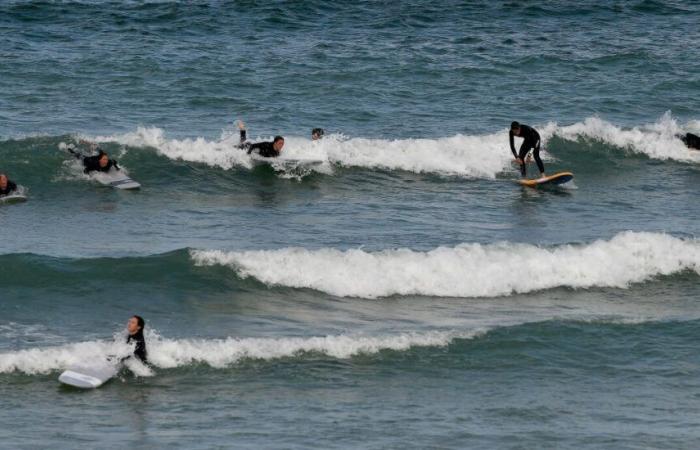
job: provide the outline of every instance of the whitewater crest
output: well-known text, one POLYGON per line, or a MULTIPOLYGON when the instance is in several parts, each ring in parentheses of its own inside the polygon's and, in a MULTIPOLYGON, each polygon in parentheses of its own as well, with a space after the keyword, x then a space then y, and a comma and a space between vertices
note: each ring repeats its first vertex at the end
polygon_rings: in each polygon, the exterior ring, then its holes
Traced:
POLYGON ((190 252, 193 262, 199 266, 221 265, 230 267, 236 276, 254 278, 268 285, 298 288, 309 288, 339 296, 374 298, 396 295, 418 295, 452 297, 496 297, 560 287, 579 288, 604 287, 626 288, 631 284, 645 281, 653 277, 691 271, 700 274, 700 241, 693 239, 685 240, 661 233, 624 232, 608 240, 599 240, 586 245, 562 245, 551 247, 512 243, 480 244, 462 244, 455 247, 440 247, 427 252, 399 249, 370 252, 359 249, 352 250, 287 248, 275 250, 228 252, 213 250, 194 250, 190 252))
MULTIPOLYGON (((333 358, 345 359, 362 354, 374 354, 384 350, 405 351, 415 347, 440 347, 448 345, 455 339, 467 339, 480 335, 482 331, 463 332, 447 331, 409 332, 399 334, 374 336, 364 335, 338 335, 303 337, 260 338, 192 339, 165 339, 150 329, 146 334, 150 364, 161 369, 173 368, 197 364, 206 364, 215 368, 225 368, 246 359, 270 360, 288 357, 296 357, 310 352, 323 354, 333 358)), ((109 355, 127 356, 134 349, 115 337, 115 341, 90 341, 67 345, 23 350, 0 354, 0 373, 44 374, 65 369, 74 364, 86 361, 105 358, 109 355)), ((139 376, 148 376, 154 373, 131 363, 128 367, 139 376)))
MULTIPOLYGON (((508 147, 508 129, 504 128, 492 134, 472 135, 458 135, 434 139, 384 139, 350 138, 340 134, 330 135, 319 141, 288 135, 283 153, 285 158, 322 160, 338 166, 405 171, 477 178, 495 178, 499 173, 513 169, 512 156, 508 147)), ((586 118, 583 122, 562 126, 552 122, 541 126, 535 124, 543 139, 543 159, 552 161, 553 157, 546 150, 548 141, 554 136, 573 141, 596 141, 655 159, 700 162, 700 151, 689 150, 677 136, 688 131, 700 133, 700 121, 690 121, 683 127, 667 112, 655 123, 624 129, 597 117, 586 118)), ((202 137, 178 140, 166 138, 164 130, 153 127, 138 127, 135 132, 111 136, 101 136, 89 138, 101 142, 115 142, 132 147, 150 147, 170 159, 201 163, 225 169, 237 167, 252 168, 254 160, 237 146, 239 142, 238 132, 225 129, 218 140, 208 140, 202 137)), ((321 167, 319 171, 329 174, 328 167, 321 167)), ((520 139, 516 137, 516 147, 520 146, 520 139)), ((255 139, 260 140, 273 138, 269 136, 255 139)))
POLYGON ((581 122, 566 126, 561 126, 551 123, 543 128, 543 139, 548 139, 555 135, 564 139, 575 141, 582 140, 588 140, 597 141, 638 154, 643 154, 650 158, 662 160, 674 160, 684 162, 700 162, 700 151, 692 150, 686 147, 677 136, 689 132, 700 133, 700 122, 692 121, 682 126, 667 112, 656 123, 625 129, 616 126, 597 117, 588 118, 581 122))

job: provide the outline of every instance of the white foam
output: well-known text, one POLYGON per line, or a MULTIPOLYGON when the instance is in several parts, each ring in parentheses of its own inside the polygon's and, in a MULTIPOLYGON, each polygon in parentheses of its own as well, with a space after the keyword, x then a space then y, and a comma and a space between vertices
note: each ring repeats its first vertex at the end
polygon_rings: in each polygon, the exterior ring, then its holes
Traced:
MULTIPOLYGON (((509 167, 512 156, 508 149, 506 131, 494 134, 481 136, 458 136, 436 139, 401 139, 393 140, 357 138, 349 139, 341 135, 330 135, 319 141, 292 136, 286 137, 282 157, 294 159, 317 159, 348 167, 380 168, 384 169, 474 177, 492 177, 509 167)), ((178 140, 166 138, 162 129, 139 127, 135 133, 91 138, 97 141, 114 141, 131 146, 147 146, 155 148, 159 153, 172 159, 203 163, 211 166, 229 169, 237 166, 251 168, 253 160, 243 151, 237 148, 239 141, 236 133, 224 132, 219 140, 211 141, 202 138, 178 140)), ((321 166, 320 171, 328 170, 321 166)))
MULTIPOLYGON (((227 367, 244 359, 259 359, 268 360, 295 356, 308 352, 322 353, 334 358, 345 359, 361 354, 372 354, 385 350, 404 351, 414 347, 445 346, 457 338, 472 338, 481 332, 464 332, 437 331, 417 333, 413 332, 390 335, 373 336, 365 335, 338 335, 311 337, 256 338, 199 339, 166 339, 151 331, 146 335, 149 363, 159 368, 172 368, 201 363, 217 368, 227 367)), ((0 354, 0 373, 14 373, 39 374, 66 369, 69 365, 95 358, 101 359, 113 353, 124 357, 134 350, 121 342, 90 341, 64 346, 33 349, 0 354)), ((145 376, 154 374, 148 368, 138 363, 129 363, 129 368, 138 375, 145 376)))
POLYGON ((269 285, 316 289, 333 295, 372 298, 395 295, 420 295, 458 297, 494 297, 559 287, 583 288, 598 287, 627 287, 632 283, 641 282, 655 276, 673 274, 687 269, 700 273, 700 243, 696 240, 685 240, 659 233, 624 232, 607 241, 599 240, 587 245, 563 245, 549 248, 526 244, 499 243, 495 244, 464 244, 451 248, 442 246, 426 253, 404 249, 369 252, 358 249, 342 251, 334 249, 309 250, 296 248, 262 251, 228 252, 218 251, 191 251, 191 256, 196 265, 223 265, 231 267, 238 276, 255 278, 269 285))
POLYGON ((122 341, 90 341, 60 346, 29 349, 0 354, 0 373, 22 372, 29 374, 42 374, 57 370, 65 370, 71 365, 83 363, 93 360, 101 361, 113 354, 120 358, 127 356, 133 351, 133 347, 126 344, 122 341))
MULTIPOLYGON (((394 170, 480 178, 494 178, 499 172, 515 170, 508 142, 508 131, 504 128, 491 134, 473 135, 458 135, 434 139, 384 139, 350 138, 339 134, 329 135, 319 141, 293 136, 286 136, 282 157, 296 159, 318 159, 342 166, 394 170)), ((658 122, 630 129, 623 129, 596 117, 588 118, 581 122, 566 126, 549 123, 543 126, 535 125, 543 139, 543 159, 554 159, 546 152, 547 142, 554 135, 570 140, 587 139, 596 140, 656 159, 671 159, 688 162, 700 162, 700 151, 689 150, 675 135, 700 128, 700 123, 694 120, 682 127, 667 112, 658 122)), ((224 130, 218 140, 210 140, 200 137, 192 139, 167 139, 164 130, 153 127, 138 127, 134 133, 88 138, 100 142, 117 142, 128 146, 151 147, 170 159, 201 163, 225 169, 237 167, 252 168, 254 163, 250 156, 237 147, 239 139, 237 130, 224 130)), ((313 170, 329 173, 328 165, 313 170)), ((520 139, 516 138, 516 149, 520 144, 520 139)))
POLYGON ((583 122, 577 123, 572 125, 559 127, 554 124, 548 124, 542 131, 543 140, 555 135, 568 140, 575 140, 582 138, 600 141, 636 153, 645 155, 651 158, 664 160, 671 159, 686 162, 700 162, 700 151, 688 149, 677 136, 686 132, 685 130, 696 130, 700 128, 698 121, 690 122, 683 127, 672 117, 670 113, 666 113, 655 123, 629 129, 623 129, 596 117, 588 118, 583 122))

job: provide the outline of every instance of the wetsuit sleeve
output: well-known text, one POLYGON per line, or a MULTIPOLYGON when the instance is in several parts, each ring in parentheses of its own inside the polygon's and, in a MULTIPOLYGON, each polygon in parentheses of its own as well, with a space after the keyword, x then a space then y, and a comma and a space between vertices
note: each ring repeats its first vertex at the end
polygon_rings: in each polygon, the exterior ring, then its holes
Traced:
POLYGON ((514 136, 512 131, 509 131, 509 138, 510 148, 513 155, 516 159, 518 157, 517 153, 515 149, 514 142, 514 136))
POLYGON ((117 161, 115 160, 110 160, 112 164, 116 170, 120 171, 121 169, 118 165, 117 161))
POLYGON ((8 181, 7 188, 8 188, 8 192, 13 192, 17 190, 17 186, 14 182, 10 181, 8 181))

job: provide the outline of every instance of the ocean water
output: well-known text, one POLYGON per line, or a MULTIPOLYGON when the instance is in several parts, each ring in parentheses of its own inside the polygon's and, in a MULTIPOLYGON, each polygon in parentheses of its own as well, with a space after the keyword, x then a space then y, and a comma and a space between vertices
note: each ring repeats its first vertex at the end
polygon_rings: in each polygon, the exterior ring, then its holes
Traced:
POLYGON ((700 131, 700 62, 698 54, 700 6, 695 2, 637 0, 626 2, 319 2, 196 1, 187 2, 11 1, 0 2, 0 170, 28 190, 29 202, 0 207, 0 448, 530 448, 693 449, 700 447, 700 152, 687 149, 675 134, 700 131), (71 364, 132 352, 124 340, 125 321, 134 313, 145 317, 150 366, 129 362, 118 377, 93 392, 60 386, 56 377, 71 364), (513 119, 535 126, 543 136, 546 172, 574 171, 574 182, 559 188, 521 189, 508 147, 507 128, 513 119), (143 188, 138 191, 116 191, 96 183, 59 146, 82 138, 98 141, 143 188), (236 119, 245 121, 254 140, 284 135, 286 156, 324 160, 314 168, 259 165, 237 147, 236 119), (322 141, 310 141, 310 129, 319 126, 328 132, 322 141))

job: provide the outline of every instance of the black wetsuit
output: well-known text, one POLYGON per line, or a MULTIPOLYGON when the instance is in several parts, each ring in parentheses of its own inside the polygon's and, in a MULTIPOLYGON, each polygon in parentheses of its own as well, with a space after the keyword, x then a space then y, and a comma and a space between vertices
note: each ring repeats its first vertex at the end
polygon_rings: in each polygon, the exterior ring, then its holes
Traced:
POLYGON ((0 188, 0 195, 2 196, 9 195, 13 192, 17 190, 17 185, 8 179, 6 188, 4 189, 0 188))
POLYGON ((110 159, 105 167, 100 167, 99 160, 102 155, 97 155, 83 158, 84 172, 87 174, 94 171, 105 172, 109 172, 113 166, 116 170, 120 170, 120 169, 115 160, 110 159))
POLYGON ((239 148, 245 149, 249 155, 252 151, 256 151, 260 156, 268 158, 272 157, 276 157, 280 155, 279 151, 274 149, 273 142, 268 141, 255 143, 251 143, 246 141, 246 130, 240 130, 240 141, 239 148))
POLYGON ((509 133, 510 148, 515 158, 519 158, 522 160, 521 171, 522 176, 525 177, 526 173, 526 168, 525 159, 530 149, 533 149, 533 156, 541 173, 544 173, 544 166, 539 155, 540 147, 540 135, 535 129, 529 126, 521 124, 520 127, 520 135, 524 140, 517 154, 514 145, 514 135, 512 129, 509 133))
POLYGON ((700 136, 691 133, 687 133, 683 136, 680 136, 680 138, 684 143, 687 147, 700 150, 700 136))
POLYGON ((135 345, 134 355, 144 363, 148 362, 147 361, 147 354, 146 345, 142 330, 140 330, 136 333, 127 337, 127 343, 135 342, 136 346, 135 345))

